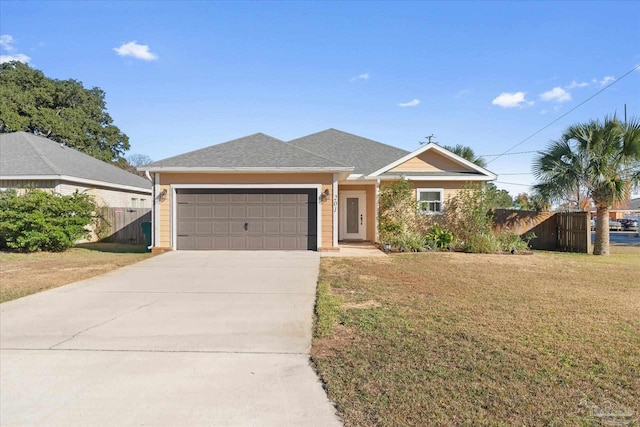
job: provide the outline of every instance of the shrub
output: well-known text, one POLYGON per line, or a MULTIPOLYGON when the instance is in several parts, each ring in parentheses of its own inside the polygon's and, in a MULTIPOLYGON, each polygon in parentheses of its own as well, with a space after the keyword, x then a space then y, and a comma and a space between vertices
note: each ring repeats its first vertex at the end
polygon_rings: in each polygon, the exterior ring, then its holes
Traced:
POLYGON ((96 205, 92 197, 86 194, 76 192, 69 196, 51 193, 40 190, 29 190, 23 195, 19 195, 14 191, 0 192, 0 244, 7 248, 23 252, 48 251, 63 251, 73 246, 77 240, 88 236, 91 232, 86 228, 93 223, 95 217, 96 205))
POLYGON ((500 244, 497 239, 493 234, 489 233, 482 233, 470 236, 463 249, 467 252, 476 253, 482 253, 489 254, 498 252, 500 249, 500 244))
POLYGON ((449 231, 444 229, 436 222, 428 233, 427 232, 426 239, 434 244, 433 245, 437 248, 440 249, 450 248, 454 241, 454 235, 449 231))

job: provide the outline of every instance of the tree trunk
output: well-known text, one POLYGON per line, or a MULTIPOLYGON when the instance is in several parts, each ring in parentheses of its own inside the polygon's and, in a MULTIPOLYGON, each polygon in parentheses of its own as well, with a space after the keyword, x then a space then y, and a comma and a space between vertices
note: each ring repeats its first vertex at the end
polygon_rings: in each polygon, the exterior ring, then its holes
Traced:
POLYGON ((597 210, 596 231, 593 255, 609 255, 609 205, 604 205, 596 204, 597 210))

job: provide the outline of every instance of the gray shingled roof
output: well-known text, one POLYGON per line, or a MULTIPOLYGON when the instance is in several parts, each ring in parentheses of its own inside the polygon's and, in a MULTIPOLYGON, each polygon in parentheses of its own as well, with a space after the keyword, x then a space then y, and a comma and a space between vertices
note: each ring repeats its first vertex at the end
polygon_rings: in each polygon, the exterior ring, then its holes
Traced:
POLYGON ((85 154, 73 148, 66 147, 56 142, 44 137, 25 132, 10 133, 0 134, 0 177, 66 176, 138 188, 151 189, 151 182, 148 180, 85 154))
POLYGON ((372 140, 334 129, 329 129, 290 141, 289 144, 318 154, 324 157, 337 160, 348 165, 354 166, 353 174, 360 174, 367 175, 401 158, 410 152, 372 140))
POLYGON ((223 169, 246 168, 262 168, 266 169, 287 168, 306 168, 310 169, 315 168, 350 171, 350 166, 314 153, 308 150, 290 144, 262 133, 256 134, 215 145, 162 160, 143 166, 142 170, 153 170, 157 168, 219 168, 223 169))

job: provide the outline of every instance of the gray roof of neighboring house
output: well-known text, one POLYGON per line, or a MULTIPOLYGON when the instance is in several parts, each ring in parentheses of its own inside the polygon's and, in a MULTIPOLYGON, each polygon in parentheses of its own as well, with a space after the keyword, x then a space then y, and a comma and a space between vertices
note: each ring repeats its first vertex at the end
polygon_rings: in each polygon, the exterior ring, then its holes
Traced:
POLYGON ((640 210, 640 198, 636 198, 629 201, 629 209, 632 210, 640 210))
POLYGON ((329 129, 290 141, 291 145, 316 153, 324 157, 338 160, 343 163, 354 166, 353 174, 360 174, 367 175, 401 158, 410 152, 372 140, 334 129, 329 129))
POLYGON ((215 145, 158 161, 142 167, 141 170, 153 170, 157 168, 204 168, 237 169, 248 168, 257 169, 261 168, 268 169, 288 168, 293 169, 325 169, 351 171, 351 166, 345 164, 290 144, 262 133, 256 134, 215 145))
POLYGON ((151 182, 148 180, 90 156, 70 147, 66 147, 57 142, 44 137, 25 132, 10 133, 0 134, 0 177, 12 177, 65 176, 137 188, 151 189, 151 182))

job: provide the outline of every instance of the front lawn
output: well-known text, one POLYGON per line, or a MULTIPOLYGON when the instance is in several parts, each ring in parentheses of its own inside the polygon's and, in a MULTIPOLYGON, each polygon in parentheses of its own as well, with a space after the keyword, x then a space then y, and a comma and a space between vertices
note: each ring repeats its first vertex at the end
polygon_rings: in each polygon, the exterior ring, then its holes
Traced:
MULTIPOLYGON (((387 258, 322 258, 320 283, 329 286, 329 293, 342 299, 342 307, 336 310, 336 298, 322 297, 330 306, 320 310, 338 318, 337 326, 325 337, 314 337, 311 357, 346 426, 465 425, 599 425, 618 416, 621 420, 640 419, 640 248, 612 247, 611 257, 537 252, 532 255, 481 255, 454 253, 422 253, 391 256, 387 258)), ((325 332, 327 323, 317 319, 325 332)))
POLYGON ((146 252, 144 247, 139 246, 103 243, 92 243, 80 245, 64 252, 55 253, 47 252, 40 252, 27 254, 7 252, 0 252, 0 303, 98 275, 150 257, 152 255, 146 252))

